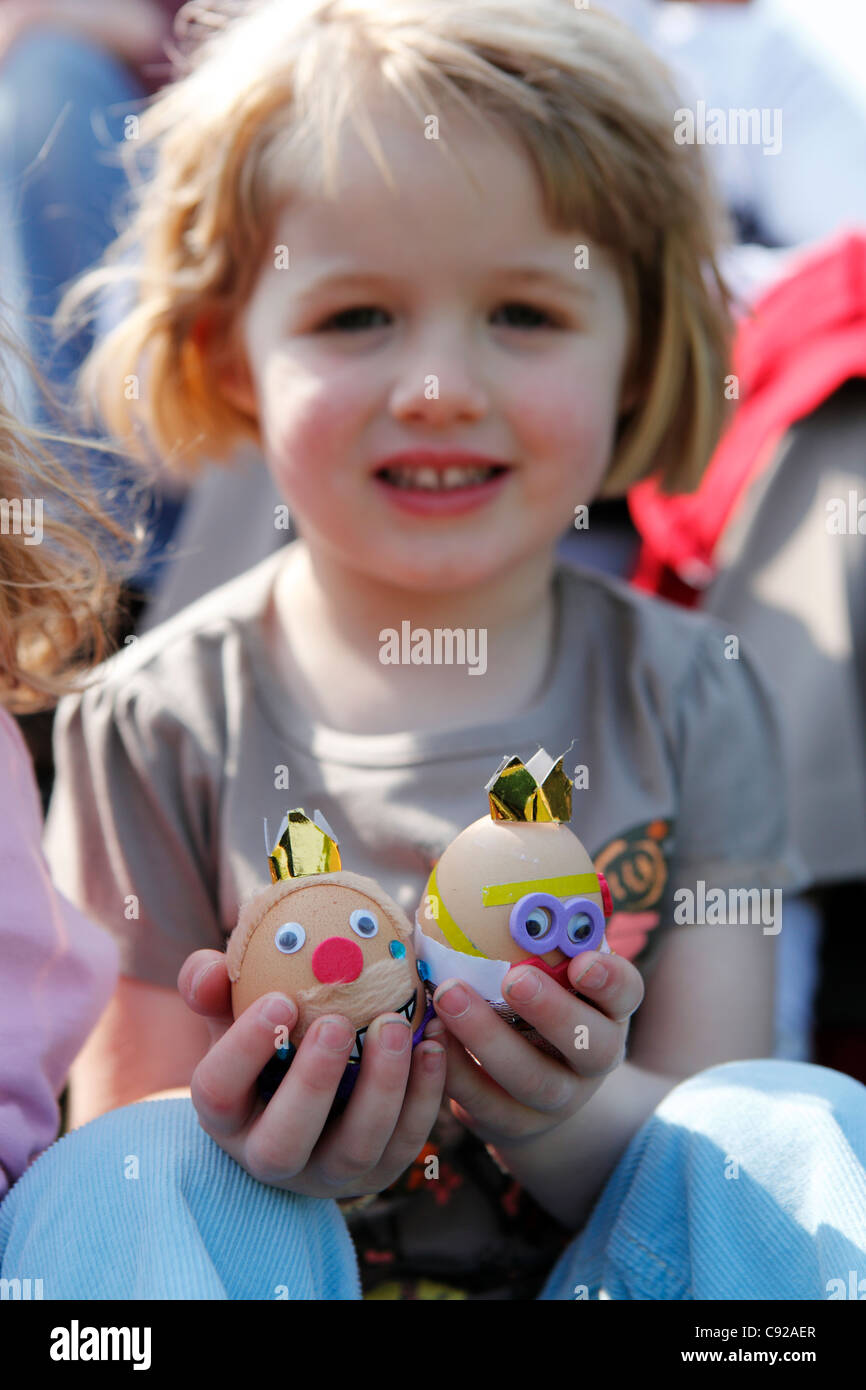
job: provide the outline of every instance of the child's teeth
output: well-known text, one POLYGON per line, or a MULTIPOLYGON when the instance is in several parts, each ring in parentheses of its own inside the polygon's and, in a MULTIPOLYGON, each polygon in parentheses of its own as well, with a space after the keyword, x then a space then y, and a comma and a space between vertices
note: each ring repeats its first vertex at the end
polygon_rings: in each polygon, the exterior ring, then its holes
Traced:
POLYGON ((428 467, 399 469, 390 471, 389 477, 394 484, 402 488, 433 491, 448 490, 475 485, 486 481, 491 475, 492 470, 484 467, 461 467, 453 466, 441 471, 428 467))

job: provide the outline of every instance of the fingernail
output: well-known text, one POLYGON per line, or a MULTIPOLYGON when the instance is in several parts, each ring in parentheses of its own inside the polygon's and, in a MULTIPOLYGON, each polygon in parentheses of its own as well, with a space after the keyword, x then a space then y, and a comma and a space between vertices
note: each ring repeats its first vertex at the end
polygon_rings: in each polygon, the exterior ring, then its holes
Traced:
POLYGON ((446 1031, 445 1026, 439 1018, 434 1016, 426 1026, 424 1033, 424 1039, 433 1039, 444 1035, 446 1031))
POLYGON ((590 988, 599 988, 605 984, 608 978, 608 971, 600 962, 596 962, 585 971, 578 979, 575 983, 575 988, 580 985, 590 988))
POLYGON ((438 1043, 424 1041, 420 1044, 418 1050, 421 1056, 423 1065, 425 1070, 432 1073, 438 1071, 441 1065, 445 1052, 444 1048, 438 1043))
POLYGON ((290 1000, 285 995, 272 995, 264 1001, 261 1012, 263 1017, 272 1025, 285 1025, 290 1023, 294 1017, 294 1007, 290 1000))
POLYGON ((442 993, 437 992, 434 998, 434 1004, 450 1017, 457 1018, 461 1017, 468 1011, 470 1002, 469 997, 466 992, 460 984, 456 983, 446 987, 442 993))
POLYGON ((193 1001, 197 998, 198 992, 205 979, 214 969, 219 962, 213 961, 198 972, 195 976, 192 983, 190 994, 193 1001))
POLYGON ((349 1047, 354 1039, 354 1033, 347 1024, 336 1020, 329 1020, 320 1025, 317 1040, 329 1050, 336 1052, 342 1051, 349 1047))
POLYGON ((380 1041, 383 1048, 390 1053, 399 1054, 405 1051, 410 1041, 410 1026, 404 1022, 391 1021, 382 1026, 380 1034, 380 1041))
POLYGON ((506 986, 506 991, 509 996, 521 1002, 527 1002, 536 996, 541 990, 541 981, 539 972, 531 968, 527 968, 512 976, 511 982, 506 986))

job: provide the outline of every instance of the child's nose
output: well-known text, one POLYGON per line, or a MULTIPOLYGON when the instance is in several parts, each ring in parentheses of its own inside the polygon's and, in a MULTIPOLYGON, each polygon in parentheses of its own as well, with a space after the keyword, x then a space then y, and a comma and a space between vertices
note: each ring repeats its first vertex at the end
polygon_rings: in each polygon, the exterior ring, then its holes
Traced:
POLYGON ((357 944, 345 937, 331 937, 318 945, 312 954, 312 969, 317 979, 322 983, 347 983, 356 980, 364 967, 363 953, 357 944))

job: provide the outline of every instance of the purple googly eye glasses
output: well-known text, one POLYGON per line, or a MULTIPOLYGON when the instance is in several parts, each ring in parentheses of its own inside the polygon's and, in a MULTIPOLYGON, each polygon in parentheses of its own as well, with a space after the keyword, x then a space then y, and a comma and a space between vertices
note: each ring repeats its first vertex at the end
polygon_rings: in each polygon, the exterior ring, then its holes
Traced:
POLYGON ((510 933, 517 944, 533 956, 540 956, 558 948, 569 958, 587 950, 598 949, 604 937, 605 919, 602 910, 591 900, 585 897, 574 897, 564 901, 542 891, 525 895, 513 905, 509 920, 510 933))

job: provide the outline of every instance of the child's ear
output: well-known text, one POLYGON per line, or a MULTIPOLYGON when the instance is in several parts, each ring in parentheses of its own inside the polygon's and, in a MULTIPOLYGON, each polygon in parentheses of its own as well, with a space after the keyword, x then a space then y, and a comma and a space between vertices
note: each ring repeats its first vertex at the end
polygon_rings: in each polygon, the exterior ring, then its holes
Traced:
POLYGON ((195 323, 191 336, 202 356, 212 355, 213 367, 220 390, 231 405, 254 420, 258 420, 258 404, 254 385, 244 352, 232 333, 220 332, 219 326, 213 316, 203 315, 195 323))
POLYGON ((632 368, 623 383, 619 403, 619 412, 620 416, 633 412, 642 402, 645 394, 644 383, 639 380, 637 372, 632 368))
POLYGON ((217 365, 217 374, 221 392, 231 404, 254 421, 258 421, 258 403, 254 385, 244 354, 238 350, 229 358, 217 365))

